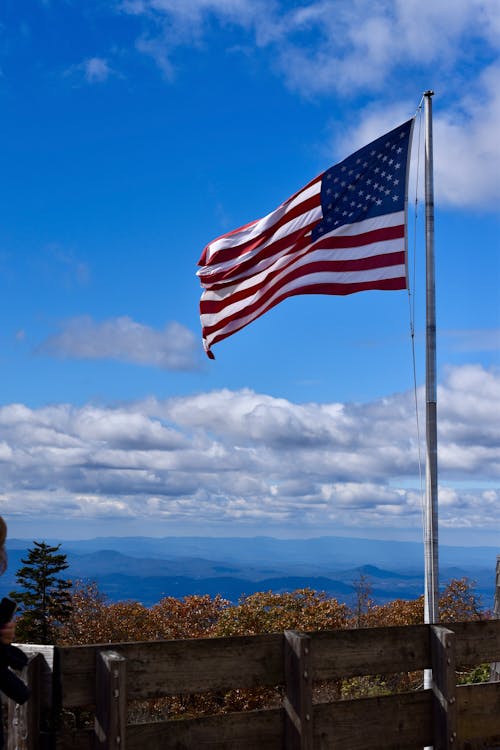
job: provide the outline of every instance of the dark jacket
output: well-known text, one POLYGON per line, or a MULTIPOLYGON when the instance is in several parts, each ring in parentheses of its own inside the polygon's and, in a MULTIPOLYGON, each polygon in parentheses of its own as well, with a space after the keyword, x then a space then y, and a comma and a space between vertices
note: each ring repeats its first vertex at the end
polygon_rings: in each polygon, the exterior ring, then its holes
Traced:
MULTIPOLYGON (((21 670, 26 666, 28 659, 24 652, 15 646, 2 644, 0 642, 0 690, 9 698, 18 704, 23 704, 28 700, 30 693, 29 689, 25 684, 11 669, 21 670)), ((4 747, 2 722, 0 720, 0 748, 4 747)))

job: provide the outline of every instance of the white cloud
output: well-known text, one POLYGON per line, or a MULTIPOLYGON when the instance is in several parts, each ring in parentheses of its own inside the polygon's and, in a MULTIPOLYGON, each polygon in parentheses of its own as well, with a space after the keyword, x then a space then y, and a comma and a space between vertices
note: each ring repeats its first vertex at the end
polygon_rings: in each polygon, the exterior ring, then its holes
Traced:
POLYGON ((143 17, 148 28, 137 41, 137 50, 152 56, 167 78, 175 76, 175 53, 180 47, 198 45, 212 33, 214 21, 244 33, 257 52, 270 58, 270 68, 291 87, 305 97, 340 94, 344 101, 361 92, 377 98, 378 107, 367 110, 357 130, 353 122, 348 144, 338 138, 336 152, 343 156, 412 115, 418 103, 415 81, 423 80, 433 84, 440 99, 435 120, 435 170, 436 192, 442 205, 496 210, 500 197, 500 144, 497 134, 500 130, 500 16, 493 3, 482 0, 338 0, 319 0, 292 7, 283 2, 266 3, 247 0, 194 0, 180 3, 173 0, 129 0, 120 6, 125 13, 143 17))
POLYGON ((66 358, 93 359, 108 359, 171 370, 192 370, 199 368, 199 344, 193 332, 176 322, 168 323, 161 332, 136 322, 127 316, 109 319, 101 322, 93 321, 88 315, 67 320, 63 325, 60 333, 50 337, 39 347, 39 353, 53 355, 66 358))
MULTIPOLYGON (((3 482, 0 510, 8 514, 58 513, 66 518, 121 518, 194 523, 276 523, 331 529, 337 524, 349 527, 420 524, 421 513, 414 406, 411 394, 399 394, 367 404, 299 404, 246 390, 234 392, 227 390, 161 401, 153 399, 116 407, 53 405, 36 410, 17 403, 0 408, 0 454, 3 482)), ((500 373, 470 366, 451 369, 438 393, 441 524, 450 527, 500 528, 500 459, 500 373)))
POLYGON ((97 57, 91 57, 83 61, 81 67, 88 83, 100 83, 105 81, 109 78, 113 71, 108 62, 105 58, 97 57))
POLYGON ((481 209, 485 207, 494 207, 497 211, 500 198, 500 142, 498 136, 500 129, 500 64, 490 66, 484 70, 470 93, 457 102, 458 106, 453 107, 446 113, 438 117, 436 123, 435 147, 436 151, 436 187, 444 202, 454 206, 471 206, 481 209))
POLYGON ((500 328, 486 328, 484 329, 456 330, 441 331, 441 336, 446 339, 451 344, 451 348, 456 351, 470 352, 500 351, 500 328))
POLYGON ((89 84, 97 84, 106 82, 112 76, 120 75, 111 66, 106 58, 97 56, 85 58, 82 62, 73 65, 66 69, 63 74, 67 78, 79 82, 83 80, 89 84))

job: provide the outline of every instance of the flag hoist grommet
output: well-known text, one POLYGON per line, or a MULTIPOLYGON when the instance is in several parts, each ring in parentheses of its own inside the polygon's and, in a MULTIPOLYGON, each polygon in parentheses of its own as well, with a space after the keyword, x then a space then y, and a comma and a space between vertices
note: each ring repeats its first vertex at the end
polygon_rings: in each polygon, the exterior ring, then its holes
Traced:
POLYGON ((394 290, 407 288, 406 218, 408 174, 413 118, 352 154, 320 175, 265 217, 219 237, 207 245, 200 259, 197 274, 203 287, 200 310, 204 348, 209 357, 213 358, 211 346, 241 329, 287 297, 303 294, 345 295, 370 289, 394 290))

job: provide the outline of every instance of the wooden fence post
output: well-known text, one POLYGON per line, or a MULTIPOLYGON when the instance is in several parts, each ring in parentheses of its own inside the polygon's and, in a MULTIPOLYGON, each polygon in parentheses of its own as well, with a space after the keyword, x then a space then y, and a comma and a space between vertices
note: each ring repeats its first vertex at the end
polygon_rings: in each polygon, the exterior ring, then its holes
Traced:
POLYGON ((430 633, 431 641, 433 706, 434 718, 434 750, 454 750, 457 746, 457 715, 456 692, 455 635, 451 630, 441 626, 431 626, 430 633))
MULTIPOLYGON (((496 577, 495 584, 494 607, 494 619, 500 619, 500 556, 497 556, 496 563, 496 577)), ((490 668, 490 681, 500 681, 500 661, 491 663, 490 668)))
POLYGON ((126 750, 126 658, 114 651, 109 650, 97 652, 96 673, 96 702, 95 725, 95 747, 101 750, 126 750))
POLYGON ((285 713, 285 750, 312 750, 313 746, 312 696, 311 651, 311 638, 305 634, 293 631, 284 631, 284 657, 285 691, 284 703, 285 713))
POLYGON ((27 664, 20 673, 20 677, 30 688, 31 694, 27 702, 22 705, 17 704, 12 700, 8 699, 8 728, 6 750, 40 750, 40 716, 41 694, 41 673, 43 657, 38 653, 29 655, 27 664))

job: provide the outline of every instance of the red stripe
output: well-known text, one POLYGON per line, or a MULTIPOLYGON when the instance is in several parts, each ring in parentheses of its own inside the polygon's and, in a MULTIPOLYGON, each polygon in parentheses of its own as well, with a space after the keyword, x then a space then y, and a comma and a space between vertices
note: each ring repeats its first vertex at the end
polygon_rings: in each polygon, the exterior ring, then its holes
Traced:
MULTIPOLYGON (((321 238, 311 245, 311 249, 341 249, 359 247, 377 242, 381 242, 404 237, 404 224, 372 230, 355 235, 337 235, 321 238)), ((307 226, 268 246, 258 259, 263 260, 269 258, 287 248, 287 254, 299 251, 305 248, 310 240, 305 236, 316 223, 307 226), (293 240, 295 245, 288 247, 293 240)), ((231 275, 241 274, 254 267, 256 261, 253 257, 224 271, 207 278, 203 274, 199 277, 207 289, 223 288, 234 283, 231 275)), ((244 278, 251 278, 253 274, 249 274, 244 278)), ((237 281, 243 280, 238 277, 237 281)))
MULTIPOLYGON (((255 237, 243 243, 235 245, 215 251, 211 257, 208 263, 202 263, 200 258, 199 266, 200 265, 210 268, 211 265, 236 260, 243 255, 250 252, 270 239, 280 228, 288 223, 320 205, 320 192, 288 210, 281 216, 279 220, 255 237)), ((256 221, 217 239, 223 239, 241 231, 257 223, 256 221)), ((201 259, 207 256, 210 245, 214 244, 215 240, 206 247, 201 259)), ((261 256, 253 256, 253 262, 258 262, 261 256)))
MULTIPOLYGON (((210 246, 216 242, 227 237, 231 237, 241 231, 257 224, 262 219, 257 219, 218 237, 206 246, 198 263, 199 266, 206 266, 206 259, 210 246)), ((282 206, 290 203, 315 184, 321 181, 324 173, 321 173, 307 184, 307 185, 299 190, 277 207, 279 208, 282 206)), ((320 190, 315 198, 317 202, 315 205, 320 205, 320 197, 321 191, 320 190)), ((214 262, 213 256, 210 262, 214 262)))
MULTIPOLYGON (((401 277, 399 278, 382 280, 376 281, 362 282, 355 284, 324 284, 301 287, 292 291, 284 293, 263 309, 250 322, 257 319, 285 299, 294 296, 306 294, 320 294, 344 296, 362 291, 371 290, 399 290, 406 289, 406 279, 401 277)), ((210 347, 248 325, 248 321, 238 327, 214 337, 210 344, 210 347)), ((209 329, 203 328, 202 332, 204 338, 210 333, 209 329)))
MULTIPOLYGON (((268 277, 263 284, 240 290, 221 300, 200 300, 200 313, 205 314, 215 314, 221 311, 226 307, 253 295, 258 289, 262 289, 263 293, 257 301, 241 310, 241 314, 246 314, 251 312, 267 299, 280 287, 302 276, 307 276, 314 273, 334 273, 362 271, 405 264, 405 251, 401 250, 391 253, 355 259, 339 260, 318 260, 296 268, 273 284, 274 278, 278 273, 282 273, 283 269, 268 277)), ((220 327, 220 322, 214 328, 220 327)))
MULTIPOLYGON (((308 251, 325 249, 329 250, 340 249, 348 249, 391 240, 404 238, 405 225, 398 225, 374 230, 356 235, 338 235, 321 238, 312 243, 308 251)), ((232 278, 230 274, 243 273, 254 266, 253 259, 206 280, 204 276, 200 277, 206 288, 215 290, 222 289, 246 278, 250 279, 253 274, 237 279, 232 278)), ((306 248, 311 239, 303 235, 304 229, 297 233, 297 238, 294 245, 288 249, 287 254, 295 253, 306 248)), ((277 242, 270 246, 271 256, 281 249, 286 248, 292 234, 286 240, 277 242)), ((270 271, 270 275, 274 272, 270 271)))
POLYGON ((276 241, 265 248, 262 251, 258 256, 253 256, 224 270, 212 275, 205 276, 204 274, 200 275, 200 280, 205 287, 209 289, 215 289, 234 284, 235 280, 235 276, 241 277, 236 280, 240 282, 244 278, 250 278, 258 272, 255 268, 256 263, 270 258, 279 253, 288 254, 299 251, 307 247, 311 244, 310 232, 317 222, 314 222, 276 241), (251 273, 244 275, 249 269, 251 273))

